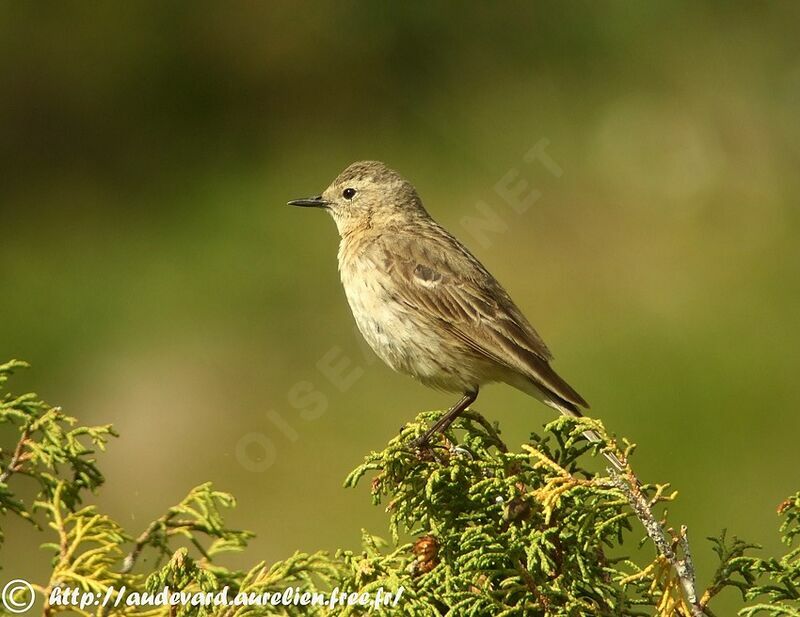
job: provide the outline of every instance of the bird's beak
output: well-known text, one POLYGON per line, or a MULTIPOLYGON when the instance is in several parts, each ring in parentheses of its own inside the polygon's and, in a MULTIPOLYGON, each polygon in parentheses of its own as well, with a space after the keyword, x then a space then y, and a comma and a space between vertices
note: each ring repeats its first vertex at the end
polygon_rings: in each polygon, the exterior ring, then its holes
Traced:
POLYGON ((313 207, 324 208, 331 204, 323 199, 321 195, 315 197, 300 199, 293 200, 288 202, 288 205, 306 207, 313 207))

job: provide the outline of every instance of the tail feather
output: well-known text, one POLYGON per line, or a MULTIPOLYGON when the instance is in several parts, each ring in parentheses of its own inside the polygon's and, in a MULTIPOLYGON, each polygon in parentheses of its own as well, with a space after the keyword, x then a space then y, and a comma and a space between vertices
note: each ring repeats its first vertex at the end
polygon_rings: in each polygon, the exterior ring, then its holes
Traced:
MULTIPOLYGON (((509 384, 533 396, 547 405, 568 417, 579 418, 584 416, 579 406, 573 402, 560 397, 555 392, 546 390, 541 386, 531 380, 520 375, 508 381, 509 384)), ((603 455, 618 472, 624 472, 626 467, 614 453, 603 451, 603 455)), ((600 437, 595 430, 587 430, 582 433, 591 443, 603 443, 600 437)), ((589 405, 581 405, 587 407, 589 405)))
POLYGON ((588 402, 553 369, 548 362, 536 355, 525 350, 520 350, 520 355, 525 359, 529 378, 536 383, 540 383, 547 392, 551 393, 559 399, 575 407, 590 408, 588 402))

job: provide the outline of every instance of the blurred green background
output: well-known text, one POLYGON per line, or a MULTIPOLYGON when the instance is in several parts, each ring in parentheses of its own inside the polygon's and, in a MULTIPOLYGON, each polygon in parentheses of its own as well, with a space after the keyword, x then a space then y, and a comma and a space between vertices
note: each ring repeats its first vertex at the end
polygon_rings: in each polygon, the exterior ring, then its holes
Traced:
MULTIPOLYGON (((689 525, 702 585, 715 563, 703 538, 723 528, 778 551, 775 506, 798 487, 800 256, 800 120, 800 5, 793 3, 321 3, 69 3, 4 3, 0 9, 0 282, 0 358, 23 357, 34 367, 11 382, 13 390, 33 389, 87 423, 112 422, 122 435, 100 460, 109 480, 97 500, 134 533, 194 485, 209 479, 240 498, 230 522, 259 534, 242 563, 278 559, 295 551, 357 546, 362 526, 385 536, 384 514, 370 504, 366 489, 345 492, 340 483, 368 450, 381 448, 419 410, 446 406, 453 397, 428 390, 365 356, 337 278, 335 227, 324 213, 287 208, 286 200, 319 193, 348 162, 381 158, 415 182, 431 214, 465 241, 511 293, 556 353, 556 367, 588 400, 610 429, 640 444, 636 466, 645 480, 671 481, 681 496, 670 514, 689 525), (498 194, 494 186, 509 173, 542 194, 529 210, 517 214, 498 194), (361 376, 342 391, 316 366, 328 354, 361 376), (484 217, 488 206, 506 229, 477 239, 462 219, 484 217), (323 414, 292 406, 292 388, 313 387, 326 404, 323 414), (522 156, 539 142, 563 171, 560 178, 522 156)), ((553 416, 551 411, 508 387, 487 387, 477 405, 515 445, 553 416)), ((48 567, 46 555, 32 550, 44 537, 13 521, 1 560, 7 575, 39 577, 48 567)))

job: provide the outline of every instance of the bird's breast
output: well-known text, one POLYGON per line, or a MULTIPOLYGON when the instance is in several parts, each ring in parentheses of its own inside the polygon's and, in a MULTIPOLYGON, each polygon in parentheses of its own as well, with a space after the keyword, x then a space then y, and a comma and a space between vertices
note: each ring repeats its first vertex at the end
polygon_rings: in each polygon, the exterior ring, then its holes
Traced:
POLYGON ((347 299, 359 330, 367 342, 379 357, 394 370, 414 377, 428 385, 450 391, 465 391, 473 388, 482 381, 472 370, 474 363, 469 355, 462 357, 459 343, 448 338, 441 328, 405 302, 403 292, 398 286, 406 284, 388 264, 381 260, 379 251, 355 251, 351 245, 340 251, 340 274, 347 299))
POLYGON ((399 300, 390 275, 365 256, 351 257, 340 262, 340 273, 345 294, 358 327, 367 342, 377 354, 395 370, 403 370, 410 329, 408 310, 399 300))

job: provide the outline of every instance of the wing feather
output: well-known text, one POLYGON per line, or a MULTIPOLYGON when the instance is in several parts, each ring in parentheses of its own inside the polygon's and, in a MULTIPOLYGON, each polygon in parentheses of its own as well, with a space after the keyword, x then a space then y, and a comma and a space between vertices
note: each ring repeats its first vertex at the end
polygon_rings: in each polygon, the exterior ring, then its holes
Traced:
POLYGON ((579 406, 588 407, 587 402, 548 365, 552 355, 542 339, 522 314, 502 287, 469 251, 454 238, 439 228, 436 234, 424 238, 424 243, 401 237, 391 244, 382 243, 384 264, 387 260, 392 262, 393 275, 401 277, 402 281, 398 288, 399 298, 412 309, 424 312, 474 351, 495 362, 519 372, 562 399, 579 406))

